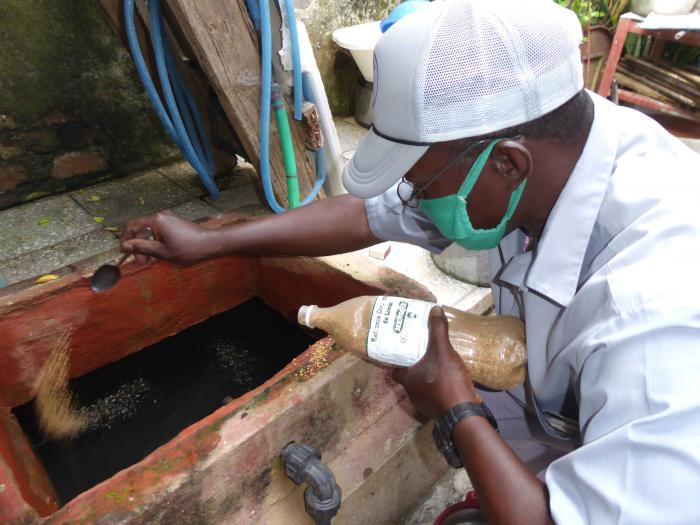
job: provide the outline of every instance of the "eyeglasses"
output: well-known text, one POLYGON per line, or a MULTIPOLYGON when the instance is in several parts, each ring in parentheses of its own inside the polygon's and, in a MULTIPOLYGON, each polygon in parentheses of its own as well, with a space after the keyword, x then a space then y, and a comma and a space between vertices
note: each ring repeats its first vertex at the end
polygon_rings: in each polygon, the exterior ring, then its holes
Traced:
MULTIPOLYGON (((432 184, 451 168, 470 154, 476 148, 481 145, 489 143, 496 139, 485 139, 476 142, 470 146, 451 161, 426 183, 419 188, 415 188, 414 184, 402 177, 401 181, 397 187, 397 195, 404 207, 417 208, 420 195, 432 184)), ((504 138, 499 140, 515 140, 521 138, 522 134, 512 138, 504 138)))

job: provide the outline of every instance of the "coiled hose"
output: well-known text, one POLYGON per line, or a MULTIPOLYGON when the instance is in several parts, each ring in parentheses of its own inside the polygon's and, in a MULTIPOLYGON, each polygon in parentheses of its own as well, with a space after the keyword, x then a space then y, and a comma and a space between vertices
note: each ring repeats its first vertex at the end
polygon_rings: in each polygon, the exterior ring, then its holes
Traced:
POLYGON ((220 192, 214 180, 215 165, 212 148, 207 136, 203 120, 195 102, 180 74, 171 50, 164 39, 163 22, 160 0, 150 0, 149 9, 151 28, 151 40, 160 82, 167 108, 163 104, 151 78, 138 42, 134 18, 135 0, 124 0, 124 12, 127 40, 139 75, 160 119, 169 135, 178 147, 186 159, 193 167, 204 185, 214 199, 218 198, 220 192))

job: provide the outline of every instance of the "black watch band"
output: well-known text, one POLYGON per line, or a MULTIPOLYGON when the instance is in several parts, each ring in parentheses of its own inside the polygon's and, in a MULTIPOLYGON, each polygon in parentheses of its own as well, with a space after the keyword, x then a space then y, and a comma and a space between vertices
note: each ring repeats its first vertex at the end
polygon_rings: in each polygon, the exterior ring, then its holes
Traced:
POLYGON ((463 467, 461 459, 455 445, 452 437, 454 428, 458 422, 470 416, 480 416, 486 418, 494 428, 498 432, 498 424, 488 407, 483 403, 479 404, 475 403, 466 402, 457 405, 446 412, 436 423, 433 429, 433 438, 438 449, 443 455, 450 466, 454 468, 459 468, 463 467))

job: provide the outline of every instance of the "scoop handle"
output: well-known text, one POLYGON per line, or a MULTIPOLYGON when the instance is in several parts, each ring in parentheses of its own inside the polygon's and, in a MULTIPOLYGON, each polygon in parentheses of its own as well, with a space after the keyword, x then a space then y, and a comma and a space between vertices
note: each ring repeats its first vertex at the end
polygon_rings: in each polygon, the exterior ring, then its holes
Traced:
POLYGON ((121 266, 126 260, 128 258, 133 254, 131 253, 125 253, 116 264, 117 267, 121 266))
MULTIPOLYGON (((154 239, 153 231, 150 227, 146 227, 143 232, 141 236, 138 236, 138 238, 149 239, 154 239)), ((121 258, 116 264, 117 267, 121 266, 125 262, 127 258, 134 254, 133 252, 129 252, 124 254, 121 258)))

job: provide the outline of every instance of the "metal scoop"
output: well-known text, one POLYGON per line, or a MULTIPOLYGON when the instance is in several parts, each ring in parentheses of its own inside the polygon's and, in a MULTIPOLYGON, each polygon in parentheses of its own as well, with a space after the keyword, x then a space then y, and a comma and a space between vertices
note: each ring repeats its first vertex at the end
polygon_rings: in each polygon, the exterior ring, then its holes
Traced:
MULTIPOLYGON (((116 265, 112 264, 104 264, 97 269, 90 280, 91 289, 95 292, 103 292, 110 289, 120 280, 121 276, 120 267, 133 253, 128 253, 123 255, 116 265)), ((148 227, 137 237, 148 239, 154 239, 152 228, 148 227)))
POLYGON ((105 264, 99 267, 92 276, 90 280, 91 289, 95 292, 103 292, 112 288, 119 280, 121 276, 120 267, 132 254, 128 253, 123 255, 116 265, 112 264, 105 264))

